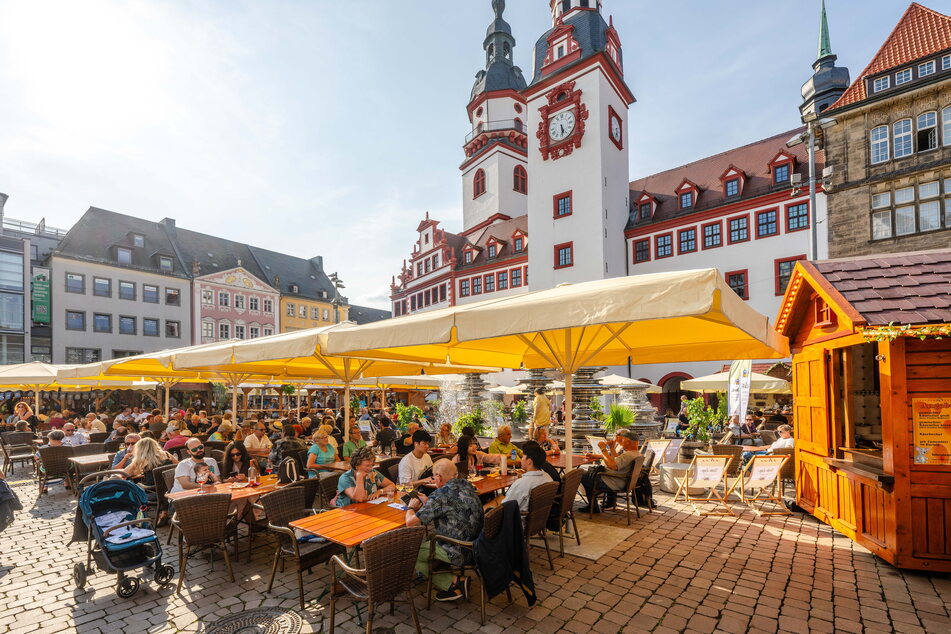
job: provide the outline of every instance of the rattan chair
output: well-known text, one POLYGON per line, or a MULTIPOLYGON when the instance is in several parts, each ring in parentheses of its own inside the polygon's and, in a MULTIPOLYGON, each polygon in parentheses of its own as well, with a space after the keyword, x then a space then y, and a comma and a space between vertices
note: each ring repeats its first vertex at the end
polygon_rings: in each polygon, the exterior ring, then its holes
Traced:
POLYGON ((74 455, 72 447, 66 445, 54 447, 42 447, 38 449, 39 461, 37 467, 39 490, 40 495, 47 493, 47 481, 54 479, 63 479, 68 487, 72 487, 72 476, 68 459, 74 455))
POLYGON ((104 441, 104 449, 106 453, 117 453, 124 448, 124 439, 117 439, 119 440, 104 441))
POLYGON ((259 503, 268 518, 268 530, 274 533, 277 539, 271 573, 266 592, 270 593, 276 576, 279 560, 290 560, 295 561, 299 593, 300 608, 305 610, 305 603, 303 585, 303 572, 326 562, 334 555, 344 552, 342 547, 331 542, 311 542, 299 543, 294 530, 288 526, 289 522, 312 515, 315 511, 305 504, 306 488, 299 486, 289 486, 261 497, 259 503))
POLYGON ((395 483, 399 483, 399 463, 395 463, 397 464, 390 465, 387 470, 382 473, 391 481, 395 483))
MULTIPOLYGON (((378 464, 375 469, 385 476, 389 478, 390 476, 390 468, 394 465, 398 465, 401 460, 401 457, 395 457, 393 458, 385 459, 378 464)), ((395 483, 399 480, 394 480, 390 479, 395 483)))
POLYGON ((532 489, 529 495, 528 511, 525 515, 525 523, 524 536, 526 552, 529 552, 531 536, 540 535, 543 539, 550 569, 554 569, 549 544, 547 538, 547 523, 559 486, 557 482, 548 482, 532 489))
POLYGON ((368 634, 373 631, 373 620, 377 606, 390 601, 391 615, 393 610, 393 603, 399 595, 405 593, 410 606, 417 633, 421 632, 418 616, 413 598, 412 581, 419 550, 426 533, 426 528, 422 526, 395 529, 366 541, 362 544, 365 557, 366 567, 362 569, 351 568, 339 555, 332 556, 330 566, 333 583, 330 605, 330 633, 334 632, 336 601, 342 598, 369 603, 366 630, 368 634))
POLYGON ((319 498, 321 508, 328 509, 332 508, 331 502, 337 494, 338 483, 342 473, 336 472, 323 478, 319 478, 319 498))
POLYGON ((578 545, 581 545, 580 538, 573 510, 573 506, 585 470, 575 468, 568 472, 562 477, 561 490, 557 502, 558 526, 560 553, 564 557, 564 532, 570 522, 578 545))
POLYGON ((713 455, 726 455, 731 456, 731 460, 728 464, 727 469, 727 476, 733 478, 738 477, 741 470, 741 457, 744 447, 739 445, 712 445, 712 451, 713 455))
POLYGON ((787 482, 792 482, 795 497, 795 457, 793 448, 778 448, 771 451, 774 456, 786 455, 790 457, 783 466, 780 472, 779 478, 780 484, 780 494, 784 496, 787 482))
POLYGON ((95 443, 91 442, 80 445, 73 446, 74 451, 73 456, 85 456, 106 453, 105 448, 105 442, 97 442, 95 443))
POLYGON ((768 447, 777 441, 779 437, 776 431, 759 428, 760 438, 763 443, 763 445, 768 447))
MULTIPOLYGON (((625 485, 623 489, 615 492, 618 498, 623 496, 626 504, 627 520, 627 525, 631 525, 631 503, 633 499, 636 514, 638 519, 640 519, 639 507, 634 492, 638 479, 642 470, 645 459, 645 455, 639 455, 634 459, 630 470, 625 481, 625 485)), ((593 518, 594 503, 597 498, 606 492, 599 490, 599 483, 603 474, 598 474, 595 480, 593 489, 594 493, 594 498, 589 505, 589 519, 593 518)))
MULTIPOLYGON (((166 469, 160 473, 160 475, 167 494, 170 491, 174 485, 175 477, 175 468, 171 469, 166 469)), ((174 534, 175 525, 171 524, 166 544, 170 544, 173 532, 174 534)), ((166 496, 166 510, 171 511, 172 507, 166 496)))
POLYGON ((169 472, 173 481, 176 464, 158 466, 152 470, 152 477, 154 485, 152 489, 156 498, 154 524, 158 526, 161 513, 168 511, 168 500, 166 496, 171 486, 166 481, 165 473, 169 472))
POLYGON ((223 450, 213 449, 208 450, 208 457, 214 459, 219 466, 219 469, 223 467, 224 462, 225 458, 225 454, 223 450))
MULTIPOLYGON (((451 543, 471 552, 473 548, 474 542, 467 542, 439 535, 434 535, 431 540, 432 544, 429 555, 429 565, 430 575, 427 587, 427 609, 431 608, 433 594, 432 571, 441 566, 449 566, 458 576, 463 576, 470 570, 474 571, 480 580, 480 593, 481 625, 485 626, 486 622, 485 609, 487 598, 480 570, 478 566, 470 556, 466 564, 460 565, 448 564, 435 559, 435 546, 437 542, 451 543)), ((500 530, 503 513, 502 507, 496 507, 484 515, 482 534, 488 539, 494 539, 500 530)), ((507 589, 508 597, 511 603, 511 590, 507 589)))
POLYGON ((32 432, 4 432, 0 437, 0 449, 2 452, 4 460, 1 473, 6 474, 8 469, 12 472, 14 464, 19 463, 34 464, 34 455, 33 440, 35 437, 32 432))
POLYGON ((178 532, 179 570, 179 579, 176 592, 180 593, 184 581, 188 559, 193 553, 208 548, 222 550, 231 583, 235 580, 225 541, 227 534, 235 531, 234 517, 230 514, 231 496, 227 493, 213 493, 187 497, 177 500, 175 504, 175 514, 171 522, 178 532))
POLYGON ((288 487, 301 488, 304 492, 304 507, 313 509, 320 508, 319 500, 319 495, 322 481, 318 478, 306 478, 289 484, 288 487))
POLYGON ((104 443, 111 433, 108 432, 93 432, 89 434, 89 439, 90 443, 104 443))
POLYGON ((225 451, 227 446, 231 443, 224 441, 203 441, 203 444, 210 450, 225 451))
POLYGON ((190 457, 187 446, 183 446, 172 448, 171 453, 173 453, 179 461, 186 459, 190 457))

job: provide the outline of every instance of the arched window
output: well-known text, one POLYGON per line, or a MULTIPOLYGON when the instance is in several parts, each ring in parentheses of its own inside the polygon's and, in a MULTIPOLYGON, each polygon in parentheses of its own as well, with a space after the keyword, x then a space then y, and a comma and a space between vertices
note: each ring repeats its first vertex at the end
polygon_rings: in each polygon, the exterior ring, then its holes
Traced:
POLYGON ((889 131, 888 126, 884 125, 873 128, 870 134, 870 159, 872 164, 882 163, 889 160, 890 155, 889 142, 889 131))
POLYGON ((478 169, 475 174, 473 184, 473 198, 477 198, 486 192, 486 176, 484 170, 478 169))
POLYGON ((903 119, 893 124, 893 136, 894 150, 893 154, 895 159, 911 155, 913 151, 912 126, 911 119, 903 119))
POLYGON ((511 48, 508 42, 504 42, 506 43, 503 43, 503 56, 506 60, 510 60, 511 58, 511 48))
POLYGON ((528 178, 526 169, 520 165, 515 167, 514 172, 514 181, 513 190, 519 193, 527 194, 527 182, 528 178))

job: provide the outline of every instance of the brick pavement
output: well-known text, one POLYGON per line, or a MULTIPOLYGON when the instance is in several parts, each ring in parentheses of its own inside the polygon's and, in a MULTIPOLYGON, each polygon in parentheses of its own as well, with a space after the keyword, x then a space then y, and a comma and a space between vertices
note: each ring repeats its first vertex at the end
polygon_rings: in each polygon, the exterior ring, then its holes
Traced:
MULTIPOLYGON (((633 522, 634 535, 596 562, 572 557, 555 557, 555 571, 549 571, 542 551, 533 551, 533 566, 540 600, 530 609, 516 591, 516 603, 507 606, 504 594, 488 605, 489 624, 481 629, 477 602, 438 603, 424 611, 420 590, 416 603, 426 632, 659 632, 951 632, 951 580, 945 575, 900 572, 808 516, 761 518, 748 511, 737 518, 702 518, 658 492, 659 510, 633 522)), ((144 581, 137 595, 126 601, 115 596, 115 575, 93 574, 84 591, 76 590, 71 577, 72 564, 84 558, 84 545, 64 546, 70 535, 75 499, 56 485, 49 496, 37 500, 35 484, 17 473, 9 478, 25 506, 14 525, 0 535, 0 634, 27 632, 196 632, 203 623, 252 607, 277 606, 298 611, 296 581, 292 571, 279 575, 272 593, 264 595, 273 545, 268 536, 257 537, 252 563, 243 558, 235 564, 236 584, 228 583, 221 559, 212 566, 200 558, 192 562, 183 595, 175 595, 174 585, 162 590, 144 581)), ((307 633, 327 630, 327 600, 322 605, 312 602, 302 614, 307 633)), ((395 616, 383 615, 377 623, 403 633, 412 631, 408 608, 397 606, 395 616)), ((305 576, 305 595, 315 598, 325 586, 328 573, 323 568, 305 576)), ((339 632, 362 631, 348 606, 337 613, 339 632)), ((624 526, 623 513, 595 516, 595 522, 624 526)), ((166 562, 175 564, 175 548, 166 548, 166 562)))

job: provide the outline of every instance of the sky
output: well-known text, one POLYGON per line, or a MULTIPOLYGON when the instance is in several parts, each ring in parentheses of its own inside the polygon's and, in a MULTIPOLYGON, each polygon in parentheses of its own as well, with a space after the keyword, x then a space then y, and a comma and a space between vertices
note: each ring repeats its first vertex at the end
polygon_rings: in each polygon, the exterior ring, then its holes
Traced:
MULTIPOLYGON (((0 0, 0 191, 9 195, 6 216, 68 229, 91 205, 154 220, 173 217, 180 226, 303 257, 323 256, 327 272, 338 271, 351 302, 389 309, 390 282, 412 250, 417 225, 427 211, 449 231, 461 230, 463 137, 471 130, 465 110, 476 72, 484 65, 483 37, 492 17, 490 0, 393 1, 389 0, 0 0)), ((622 38, 626 80, 638 100, 630 109, 631 179, 674 167, 797 127, 801 84, 810 76, 817 45, 819 0, 603 0, 622 38)), ((856 79, 909 4, 899 0, 827 0, 833 50, 856 79)), ((515 60, 530 81, 533 43, 551 26, 547 0, 509 0, 505 15, 516 38, 515 60)), ((923 4, 947 15, 951 0, 930 0, 923 4)))

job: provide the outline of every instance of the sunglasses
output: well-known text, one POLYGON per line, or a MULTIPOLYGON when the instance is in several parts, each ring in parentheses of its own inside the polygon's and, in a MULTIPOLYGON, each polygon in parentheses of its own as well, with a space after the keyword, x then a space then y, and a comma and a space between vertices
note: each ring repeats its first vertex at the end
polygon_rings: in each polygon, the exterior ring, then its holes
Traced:
POLYGON ((243 455, 239 452, 231 452, 231 456, 234 457, 240 457, 243 455))
POLYGON ((204 445, 197 445, 188 450, 191 452, 193 452, 204 449, 204 445))
POLYGON ((127 441, 124 443, 126 446, 130 446, 135 444, 135 441, 127 441))

